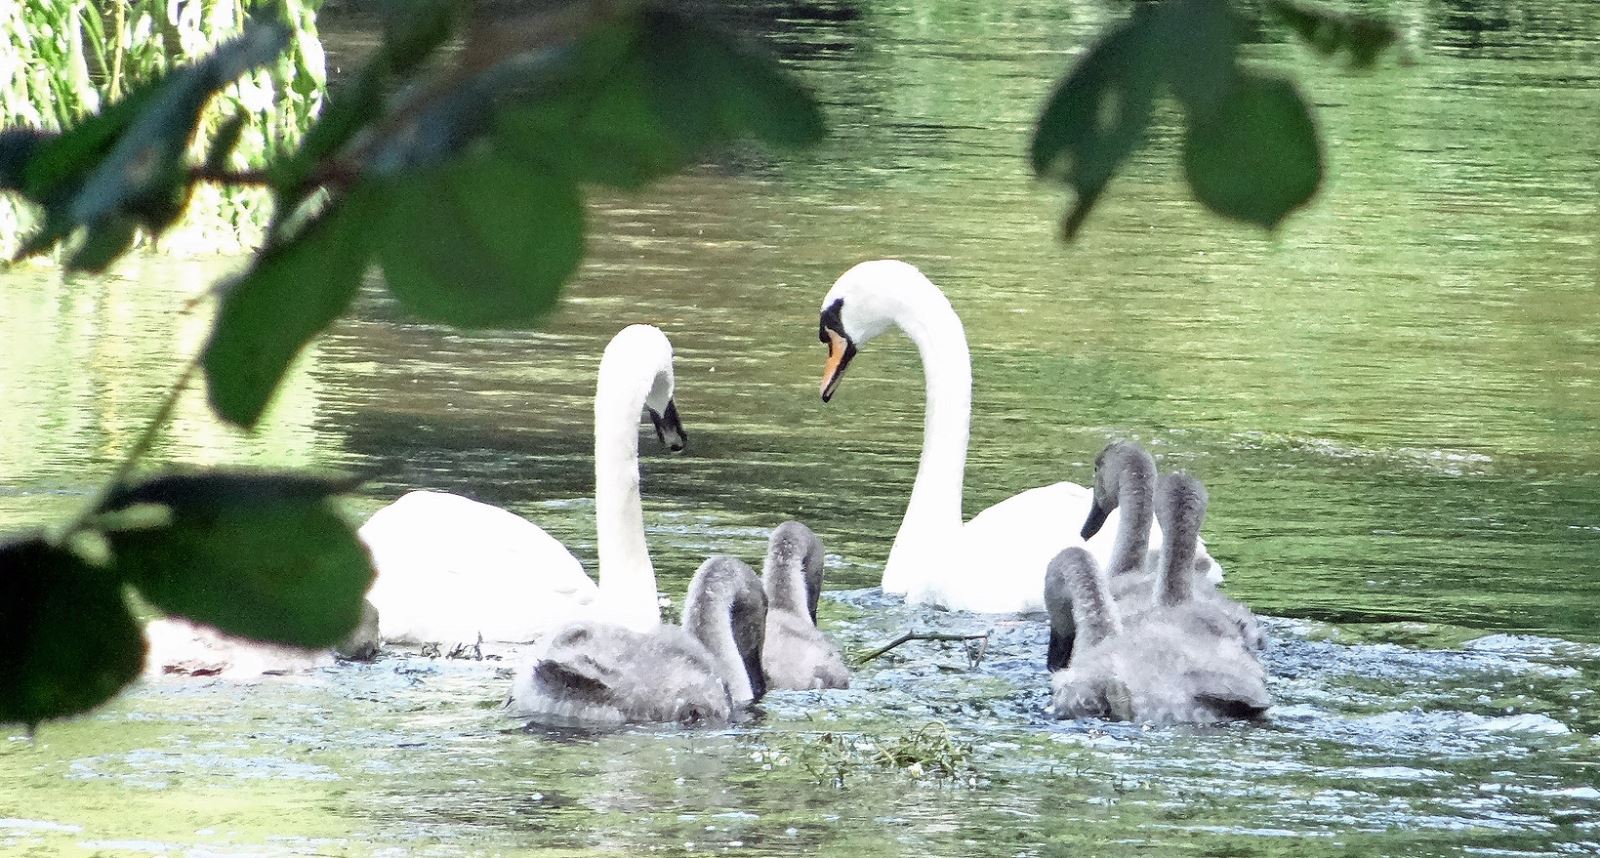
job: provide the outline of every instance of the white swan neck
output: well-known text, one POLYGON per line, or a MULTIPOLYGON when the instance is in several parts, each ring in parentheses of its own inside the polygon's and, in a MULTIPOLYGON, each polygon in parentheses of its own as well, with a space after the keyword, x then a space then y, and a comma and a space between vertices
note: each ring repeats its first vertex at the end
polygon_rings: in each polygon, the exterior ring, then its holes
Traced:
POLYGON ((924 370, 926 404, 923 447, 916 478, 896 546, 910 534, 938 533, 946 537, 963 523, 962 502, 964 471, 968 445, 971 402, 971 373, 970 356, 963 325, 944 295, 933 287, 904 304, 894 320, 917 346, 924 370))
POLYGON ((644 529, 638 461, 639 429, 642 410, 654 373, 638 377, 613 371, 620 368, 603 363, 595 400, 595 507, 600 597, 606 611, 623 624, 636 629, 647 629, 660 624, 655 575, 647 547, 644 529))

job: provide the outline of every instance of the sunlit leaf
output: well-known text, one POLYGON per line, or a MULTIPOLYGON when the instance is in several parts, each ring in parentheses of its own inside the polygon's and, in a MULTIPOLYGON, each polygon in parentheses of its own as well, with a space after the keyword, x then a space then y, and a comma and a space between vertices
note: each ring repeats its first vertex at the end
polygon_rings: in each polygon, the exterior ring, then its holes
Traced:
POLYGON ((1370 67, 1382 51, 1399 40, 1399 33, 1390 23, 1374 18, 1345 15, 1290 0, 1269 0, 1268 5, 1303 41, 1321 54, 1331 55, 1341 50, 1348 52, 1354 65, 1358 67, 1370 67))
POLYGON ((210 403, 218 415, 240 427, 251 428, 257 423, 291 364, 304 346, 343 313, 357 292, 370 254, 364 232, 370 228, 370 211, 359 197, 337 202, 304 227, 296 237, 270 247, 257 256, 249 270, 226 289, 202 357, 210 403))
POLYGON ((289 44, 290 32, 282 23, 253 21, 240 36, 222 45, 199 62, 173 72, 163 83, 148 105, 126 129, 74 198, 69 213, 76 223, 93 223, 150 198, 171 197, 175 186, 186 182, 184 155, 204 107, 213 95, 245 72, 272 61, 289 44))
POLYGON ((1113 29, 1091 48, 1050 96, 1040 117, 1030 149, 1030 160, 1037 176, 1062 181, 1076 192, 1077 199, 1063 222, 1063 236, 1072 239, 1113 174, 1138 145, 1148 123, 1159 82, 1158 31, 1150 14, 1138 14, 1131 20, 1113 29))
POLYGON ((583 249, 583 211, 576 188, 564 177, 538 172, 525 165, 493 154, 478 153, 446 166, 394 178, 386 183, 382 195, 382 218, 376 231, 377 253, 390 289, 405 305, 423 317, 465 326, 516 326, 532 322, 554 305, 560 287, 576 269, 583 249))
POLYGON ((1323 171, 1318 133, 1308 106, 1290 81, 1241 72, 1233 89, 1208 119, 1190 122, 1184 148, 1185 172, 1197 199, 1219 214, 1272 229, 1291 212, 1309 201, 1319 187, 1323 171))
POLYGON ((68 551, 51 546, 42 538, 34 537, 0 544, 0 723, 36 724, 40 721, 80 713, 101 704, 140 674, 146 643, 123 598, 120 581, 110 572, 90 567, 68 551))
MULTIPOLYGON (((159 526, 107 531, 117 572, 158 608, 247 638, 310 648, 332 646, 345 638, 361 619, 364 595, 373 578, 370 557, 351 527, 326 498, 306 493, 310 483, 301 476, 264 473, 226 472, 218 474, 194 474, 147 488, 131 488, 125 497, 160 503, 171 510, 171 520, 159 526)), ((333 489, 343 483, 330 480, 324 485, 333 489)))

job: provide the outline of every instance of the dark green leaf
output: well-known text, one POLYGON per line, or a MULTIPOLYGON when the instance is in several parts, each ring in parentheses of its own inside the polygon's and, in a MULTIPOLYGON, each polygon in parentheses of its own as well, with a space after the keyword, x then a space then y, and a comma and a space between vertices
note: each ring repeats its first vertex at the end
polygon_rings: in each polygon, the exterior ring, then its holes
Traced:
POLYGON ((454 32, 462 10, 459 0, 385 0, 382 19, 383 29, 383 43, 379 57, 396 73, 406 73, 421 63, 454 32))
POLYGON ((43 141, 25 166, 24 194, 39 205, 65 207, 87 176, 96 168, 118 138, 141 113, 166 82, 167 77, 157 77, 97 113, 85 116, 76 125, 43 141))
POLYGON ((1077 198, 1063 225, 1064 237, 1072 238, 1114 173, 1138 146, 1149 119, 1159 80, 1158 48, 1160 35, 1154 20, 1145 13, 1113 29, 1090 49, 1051 95, 1038 122, 1029 155, 1036 175, 1061 181, 1076 191, 1077 198))
POLYGON ((46 252, 72 233, 73 225, 63 217, 53 212, 47 212, 44 223, 32 234, 22 241, 12 260, 17 261, 46 252))
POLYGON ((488 131, 492 122, 494 97, 491 84, 494 74, 490 72, 466 81, 429 99, 411 111, 407 123, 389 128, 378 144, 366 152, 362 170, 365 175, 385 177, 427 169, 455 159, 467 146, 488 131))
POLYGON ((585 102, 581 94, 544 100, 531 105, 501 111, 497 117, 496 146, 502 151, 541 169, 560 171, 578 181, 590 181, 622 188, 637 188, 653 180, 678 171, 691 162, 691 156, 658 121, 646 94, 646 79, 638 65, 623 69, 585 102))
POLYGON ((371 214, 360 196, 334 203, 292 239, 274 245, 258 255, 251 268, 226 290, 202 358, 211 405, 218 415, 242 428, 254 427, 288 369, 304 345, 345 311, 358 289, 370 253, 363 237, 371 214))
POLYGON ((103 223, 92 226, 87 231, 84 239, 68 261, 67 268, 72 271, 102 272, 116 259, 125 253, 133 244, 136 232, 136 221, 130 217, 114 215, 103 223))
POLYGON ((1226 0, 1172 0, 1157 7, 1154 13, 1159 16, 1162 35, 1161 56, 1164 63, 1164 76, 1173 93, 1191 114, 1208 114, 1231 88, 1235 70, 1240 24, 1226 0))
POLYGON ((1185 172, 1197 199, 1217 213, 1272 229, 1289 213, 1309 201, 1320 184, 1322 173, 1321 151, 1316 128, 1308 106, 1293 85, 1285 80, 1241 72, 1234 88, 1208 119, 1190 123, 1184 149, 1185 172))
POLYGON ((152 496, 162 497, 172 514, 169 523, 158 526, 107 531, 117 572, 159 608, 247 638, 310 648, 333 646, 353 631, 362 615, 363 597, 373 578, 370 557, 353 530, 324 497, 304 493, 306 480, 279 475, 230 473, 216 475, 212 485, 206 475, 193 475, 146 489, 152 496))
POLYGON ((138 504, 158 504, 176 508, 200 508, 222 505, 240 505, 284 501, 313 501, 348 492, 360 485, 361 479, 349 476, 335 476, 301 472, 241 471, 209 470, 198 472, 179 472, 149 478, 132 485, 121 487, 108 498, 99 511, 112 512, 138 504))
POLYGON ((651 7, 645 13, 643 45, 650 99, 659 120, 676 135, 682 148, 693 152, 721 139, 747 133, 770 144, 793 147, 809 146, 821 140, 826 131, 821 111, 812 96, 768 54, 745 45, 731 34, 662 7, 651 7))
POLYGON ((660 121, 652 103, 652 85, 640 51, 641 31, 637 21, 625 19, 592 29, 568 54, 568 70, 546 86, 533 88, 531 92, 514 92, 496 116, 495 144, 499 150, 544 170, 557 170, 577 179, 632 189, 688 165, 693 153, 660 121))
POLYGON ((576 188, 566 178, 538 172, 502 157, 480 152, 456 163, 388 180, 382 195, 383 219, 377 233, 377 253, 389 287, 396 297, 421 316, 463 326, 516 326, 532 322, 553 306, 560 287, 576 268, 583 248, 583 212, 576 188))
POLYGON ((1321 54, 1331 55, 1342 49, 1349 53, 1353 64, 1358 67, 1369 67, 1384 49, 1398 41, 1399 35, 1393 25, 1378 19, 1345 15, 1288 0, 1269 0, 1268 6, 1306 43, 1321 54))
POLYGON ((141 199, 129 201, 127 210, 150 235, 158 235, 179 218, 185 209, 194 185, 185 179, 173 183, 164 190, 155 190, 141 199))
POLYGON ((357 73, 350 82, 331 94, 324 104, 321 114, 306 132, 297 150, 271 164, 268 169, 275 191, 273 222, 268 232, 268 242, 276 241, 282 224, 287 223, 315 189, 312 179, 317 170, 343 147, 381 111, 387 71, 382 62, 373 61, 357 73))
POLYGON ((13 128, 0 131, 0 189, 20 193, 25 191, 27 165, 44 144, 58 136, 54 133, 30 128, 13 128))
POLYGON ((248 118, 247 114, 240 112, 233 115, 220 126, 210 142, 204 166, 208 172, 217 173, 227 169, 229 158, 240 139, 248 118))
MULTIPOLYGON (((216 92, 246 71, 270 61, 288 43, 288 29, 280 24, 251 22, 243 33, 196 63, 149 81, 100 113, 89 116, 60 135, 42 140, 27 159, 22 184, 26 197, 45 207, 45 225, 25 242, 16 259, 46 251, 84 224, 104 233, 119 216, 131 214, 153 233, 165 228, 180 214, 189 190, 183 156, 203 106, 216 92)), ((102 248, 110 246, 103 238, 95 244, 102 248)))
POLYGON ((386 86, 394 75, 412 70, 451 35, 461 12, 458 0, 388 0, 383 20, 384 43, 352 79, 329 97, 318 120, 308 129, 298 150, 270 167, 277 196, 275 217, 285 220, 314 189, 307 184, 326 161, 344 148, 357 133, 381 116, 386 86))
POLYGON ((140 674, 146 648, 140 630, 123 599, 120 582, 112 573, 87 566, 73 554, 36 537, 0 544, 0 723, 36 724, 42 720, 80 713, 103 703, 140 674))

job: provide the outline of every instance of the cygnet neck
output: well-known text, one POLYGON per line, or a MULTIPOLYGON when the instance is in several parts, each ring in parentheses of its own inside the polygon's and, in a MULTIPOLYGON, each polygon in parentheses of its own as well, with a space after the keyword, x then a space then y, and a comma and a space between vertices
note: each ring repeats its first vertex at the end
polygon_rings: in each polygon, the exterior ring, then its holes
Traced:
POLYGON ((1153 500, 1156 478, 1154 463, 1148 456, 1128 456, 1119 467, 1117 500, 1119 515, 1119 523, 1108 567, 1108 575, 1113 576, 1144 569, 1150 531, 1155 518, 1153 500))

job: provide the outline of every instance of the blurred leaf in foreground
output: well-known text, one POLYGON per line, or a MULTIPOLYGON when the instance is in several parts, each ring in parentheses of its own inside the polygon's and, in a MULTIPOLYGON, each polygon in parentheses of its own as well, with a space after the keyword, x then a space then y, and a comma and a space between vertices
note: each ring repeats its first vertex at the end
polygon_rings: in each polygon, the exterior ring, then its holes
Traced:
POLYGON ((1209 118, 1191 123, 1184 145, 1184 169, 1192 189, 1201 202, 1219 214, 1272 229, 1291 212, 1309 201, 1319 187, 1323 175, 1320 143, 1310 109, 1293 84, 1283 79, 1243 73, 1236 79, 1235 86, 1209 118))
POLYGON ((214 471, 162 478, 128 489, 107 513, 152 497, 171 514, 161 524, 108 531, 116 572, 158 608, 247 638, 308 648, 330 647, 345 639, 361 619, 364 595, 374 576, 368 552, 326 494, 348 485, 335 479, 319 484, 301 475, 234 471, 214 471))
POLYGON ((575 271, 583 252, 583 210, 578 192, 567 177, 544 173, 491 153, 479 153, 452 164, 388 180, 381 191, 381 219, 376 230, 377 254, 391 291, 405 305, 423 317, 462 326, 514 326, 534 321, 553 306, 562 284, 575 271))
POLYGON ((251 428, 258 422, 285 374, 305 345, 343 313, 357 292, 370 255, 362 231, 371 229, 371 214, 362 194, 350 199, 334 202, 293 237, 261 252, 248 270, 225 289, 202 359, 211 405, 218 415, 240 427, 251 428))
POLYGON ((103 703, 139 674, 143 664, 145 644, 139 628, 124 601, 121 581, 110 571, 90 567, 69 551, 53 546, 38 536, 0 544, 0 723, 23 723, 31 726, 43 720, 77 714, 103 703))
POLYGON ((1362 68, 1371 66, 1382 51, 1399 41, 1399 32, 1388 22, 1374 18, 1340 14, 1291 0, 1269 0, 1268 5, 1278 17, 1291 27, 1302 40, 1323 55, 1331 55, 1343 49, 1350 55, 1352 64, 1362 68))

